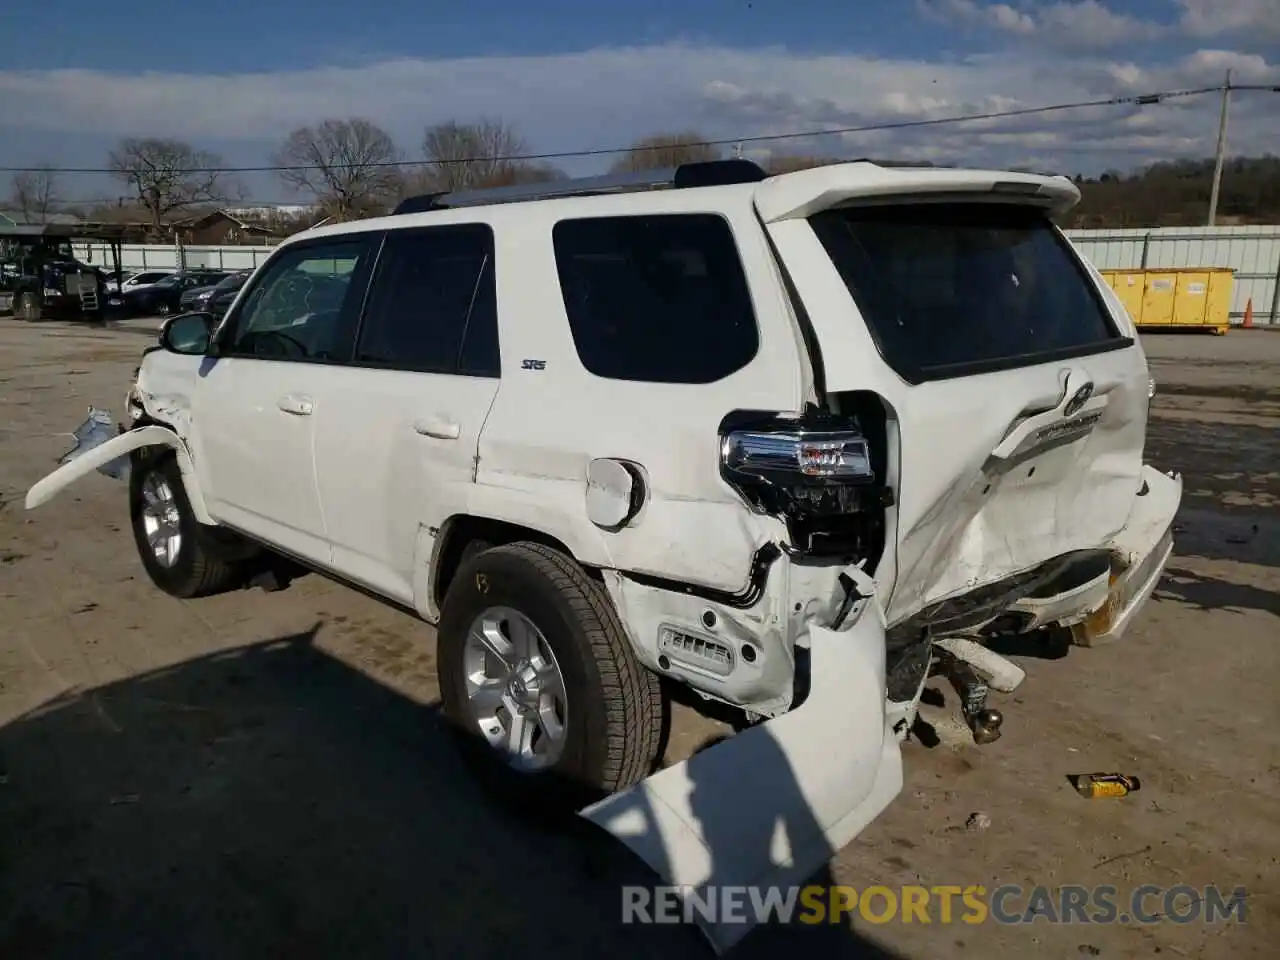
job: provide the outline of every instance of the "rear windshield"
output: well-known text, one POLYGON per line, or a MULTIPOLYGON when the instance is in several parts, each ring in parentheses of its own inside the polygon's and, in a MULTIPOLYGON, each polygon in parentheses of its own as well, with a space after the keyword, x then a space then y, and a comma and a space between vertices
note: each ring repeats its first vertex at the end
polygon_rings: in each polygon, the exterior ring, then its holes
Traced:
POLYGON ((827 210, 809 219, 866 321, 886 361, 908 381, 915 382, 968 375, 1114 348, 1129 343, 1116 329, 1087 272, 1041 210, 1009 205, 962 203, 865 207, 827 210))

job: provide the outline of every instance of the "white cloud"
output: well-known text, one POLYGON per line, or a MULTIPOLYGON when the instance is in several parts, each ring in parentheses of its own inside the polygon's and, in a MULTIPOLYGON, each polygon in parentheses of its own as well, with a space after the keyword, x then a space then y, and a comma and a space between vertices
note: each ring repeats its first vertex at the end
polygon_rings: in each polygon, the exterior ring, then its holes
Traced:
POLYGON ((1264 40, 1280 38, 1280 0, 1176 0, 1182 11, 1180 25, 1191 36, 1203 38, 1235 33, 1252 35, 1255 39, 1264 40))
MULTIPOLYGON (((518 125, 539 152, 620 146, 651 131, 695 128, 714 138, 733 139, 917 120, 1216 83, 1227 66, 1235 67, 1239 81, 1280 83, 1280 68, 1256 54, 1204 49, 1162 67, 1040 52, 989 54, 948 61, 801 54, 780 50, 668 44, 532 57, 482 57, 445 60, 396 59, 356 66, 251 74, 126 73, 65 70, 0 72, 0 165, 30 164, 32 143, 63 143, 59 165, 99 166, 118 136, 173 136, 221 152, 241 165, 261 164, 290 128, 326 117, 365 116, 387 126, 408 154, 415 155, 424 125, 445 120, 497 115, 518 125)), ((1210 155, 1216 131, 1217 98, 1207 96, 1154 107, 1124 107, 776 142, 747 142, 746 148, 784 153, 828 152, 1001 166, 1029 162, 1071 172, 1130 166, 1172 156, 1210 155)), ((1241 94, 1233 110, 1231 149, 1246 154, 1274 148, 1274 131, 1280 127, 1280 94, 1241 94)), ((561 164, 576 174, 601 169, 610 157, 561 164)), ((255 196, 283 196, 266 176, 250 181, 255 196)))
MULTIPOLYGON (((921 0, 922 9, 935 19, 990 28, 994 30, 1036 40, 1048 46, 1072 49, 1099 49, 1152 41, 1169 34, 1170 26, 1116 11, 1099 0, 1059 0, 1049 3, 1022 3, 1016 8, 1005 3, 986 3, 975 0, 921 0)), ((1273 2, 1273 0, 1246 0, 1246 2, 1273 2)))
POLYGON ((1079 2, 1057 2, 1041 9, 1037 26, 1041 32, 1062 42, 1082 47, 1097 48, 1126 45, 1158 39, 1168 33, 1167 26, 1114 11, 1096 0, 1079 0, 1079 2))
POLYGON ((918 6, 925 15, 940 21, 955 21, 988 26, 1014 34, 1032 34, 1036 28, 1036 23, 1031 16, 1005 3, 990 4, 969 0, 919 0, 918 6))

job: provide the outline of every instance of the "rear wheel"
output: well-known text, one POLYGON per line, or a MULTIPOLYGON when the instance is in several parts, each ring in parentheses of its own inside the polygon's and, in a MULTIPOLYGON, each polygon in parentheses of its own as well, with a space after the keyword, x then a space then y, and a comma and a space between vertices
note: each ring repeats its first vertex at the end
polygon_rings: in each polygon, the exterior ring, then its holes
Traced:
POLYGON ((524 542, 482 551, 463 562, 445 597, 438 634, 438 654, 443 712, 459 735, 464 761, 497 798, 524 812, 559 814, 571 812, 601 796, 627 788, 648 775, 662 747, 665 706, 658 678, 638 662, 604 589, 568 556, 540 544, 524 542))
POLYGON ((220 555, 225 552, 218 540, 220 531, 204 526, 197 521, 185 491, 180 470, 174 454, 135 458, 130 473, 130 515, 136 546, 147 574, 155 585, 172 596, 186 599, 218 593, 239 586, 243 576, 239 565, 220 555))
POLYGON ((40 320, 42 315, 42 309, 38 298, 30 293, 21 293, 14 299, 13 312, 18 318, 26 322, 36 322, 40 320))

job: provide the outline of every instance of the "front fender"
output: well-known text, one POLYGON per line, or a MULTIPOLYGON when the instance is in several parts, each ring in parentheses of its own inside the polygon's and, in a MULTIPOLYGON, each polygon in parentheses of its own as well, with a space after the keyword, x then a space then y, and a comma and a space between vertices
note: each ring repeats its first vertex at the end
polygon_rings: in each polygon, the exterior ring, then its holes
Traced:
POLYGON ((128 431, 75 458, 39 481, 29 489, 25 501, 25 508, 31 510, 46 503, 73 483, 111 461, 138 449, 149 446, 167 446, 175 451, 188 499, 198 522, 209 525, 215 523, 208 513, 202 493, 197 482, 189 452, 183 440, 168 427, 149 425, 128 431))

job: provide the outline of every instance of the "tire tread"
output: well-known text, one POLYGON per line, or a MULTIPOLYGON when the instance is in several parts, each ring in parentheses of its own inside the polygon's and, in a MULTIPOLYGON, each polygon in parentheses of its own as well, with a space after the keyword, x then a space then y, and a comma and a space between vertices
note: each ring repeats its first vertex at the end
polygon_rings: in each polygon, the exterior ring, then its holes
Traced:
POLYGON ((521 541, 488 550, 522 558, 546 577, 566 601, 581 624, 599 677, 606 710, 606 752, 600 787, 610 792, 626 789, 648 776, 662 747, 665 707, 659 678, 639 662, 604 586, 590 577, 576 562, 561 552, 538 542, 521 541))
MULTIPOLYGON (((179 504, 179 509, 185 516, 193 533, 183 545, 183 550, 190 550, 190 569, 187 576, 180 581, 172 583, 165 591, 182 599, 193 599, 225 592, 240 585, 241 571, 237 565, 213 555, 202 540, 204 531, 194 515, 185 488, 184 480, 175 455, 167 453, 148 461, 140 469, 164 473, 166 481, 173 485, 179 504)), ((136 461, 133 469, 139 468, 136 461)))

